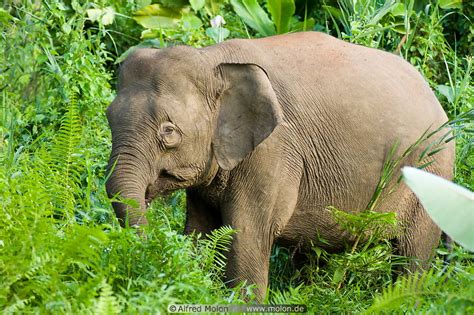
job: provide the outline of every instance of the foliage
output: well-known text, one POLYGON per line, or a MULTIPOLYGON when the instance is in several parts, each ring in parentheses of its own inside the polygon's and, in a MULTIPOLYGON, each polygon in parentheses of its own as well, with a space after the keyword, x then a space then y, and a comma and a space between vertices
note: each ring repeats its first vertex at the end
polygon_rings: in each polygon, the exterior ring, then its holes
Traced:
POLYGON ((294 0, 267 0, 267 7, 271 17, 271 20, 256 0, 230 0, 235 11, 244 22, 262 36, 266 36, 304 30, 311 30, 314 24, 314 20, 311 18, 307 19, 305 15, 303 22, 299 22, 298 16, 294 16, 295 10, 295 4, 294 0))
MULTIPOLYGON (((135 47, 163 47, 180 44, 202 47, 230 38, 242 38, 313 29, 323 31, 351 42, 395 52, 417 67, 429 82, 450 118, 457 146, 455 181, 472 190, 474 186, 474 170, 472 59, 472 3, 457 1, 333 1, 161 0, 31 1, 5 2, 0 11, 1 39, 0 88, 0 291, 0 309, 5 313, 165 313, 168 303, 243 303, 243 297, 252 287, 225 288, 222 280, 224 253, 235 231, 225 226, 208 236, 183 236, 185 195, 182 191, 155 201, 149 212, 150 226, 144 231, 146 238, 139 238, 133 230, 121 229, 117 223, 104 189, 106 165, 110 148, 110 134, 104 113, 114 96, 117 64, 135 47)), ((436 313, 473 312, 473 256, 457 245, 450 254, 441 247, 431 270, 419 276, 392 279, 392 269, 405 260, 392 254, 392 244, 381 239, 380 231, 395 227, 392 215, 367 212, 357 216, 333 209, 338 222, 352 232, 356 241, 345 253, 331 253, 315 245, 310 256, 301 258, 296 250, 275 246, 272 255, 268 303, 304 303, 312 310, 324 313, 393 311, 407 313, 436 313), (451 266, 445 267, 442 260, 447 256, 451 266)), ((435 153, 445 137, 434 143, 425 154, 435 153)))
MULTIPOLYGON (((436 313, 440 312, 439 305, 444 303, 443 312, 448 313, 456 313, 467 314, 474 311, 474 281, 473 277, 474 271, 471 266, 465 269, 458 269, 450 266, 447 270, 443 269, 435 268, 420 274, 415 274, 408 277, 401 277, 395 283, 390 285, 380 294, 375 297, 373 305, 365 311, 366 314, 399 312, 410 309, 410 313, 436 313)), ((473 258, 471 253, 470 259, 473 258)))

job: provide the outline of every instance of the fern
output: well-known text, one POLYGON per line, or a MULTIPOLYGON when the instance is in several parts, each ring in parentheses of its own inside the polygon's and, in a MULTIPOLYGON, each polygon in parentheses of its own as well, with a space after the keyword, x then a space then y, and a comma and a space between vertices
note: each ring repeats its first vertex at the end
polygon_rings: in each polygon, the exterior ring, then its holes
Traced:
POLYGON ((228 226, 223 226, 213 231, 207 235, 207 239, 200 240, 200 245, 202 246, 204 255, 205 257, 203 261, 204 269, 210 271, 214 274, 221 274, 225 268, 226 260, 225 252, 229 250, 230 244, 231 246, 233 236, 237 231, 228 226))
POLYGON ((80 166, 78 159, 81 153, 78 149, 82 135, 82 127, 80 119, 77 98, 77 92, 71 92, 70 99, 66 113, 62 119, 60 129, 55 137, 53 145, 50 149, 53 159, 53 161, 56 165, 56 171, 64 176, 65 184, 69 187, 73 185, 73 182, 79 178, 78 166, 80 166))
POLYGON ((46 182, 45 184, 51 197, 55 200, 56 208, 65 210, 63 214, 69 219, 73 219, 75 200, 79 197, 75 194, 80 191, 79 186, 81 182, 81 173, 84 167, 84 162, 82 159, 82 151, 80 147, 80 143, 82 138, 82 127, 80 119, 76 92, 71 91, 69 101, 66 112, 62 118, 60 127, 51 144, 45 146, 39 149, 37 162, 44 161, 42 167, 41 171, 46 182))
POLYGON ((406 278, 402 278, 397 284, 399 285, 390 285, 384 290, 382 295, 374 299, 374 304, 367 311, 367 313, 371 313, 384 310, 382 311, 394 310, 403 304, 415 304, 414 302, 417 298, 422 297, 426 290, 428 279, 434 275, 431 269, 429 272, 421 274, 415 274, 406 278))
MULTIPOLYGON (((381 312, 388 312, 402 309, 416 309, 420 311, 427 305, 435 299, 440 298, 446 301, 453 298, 452 291, 457 291, 459 286, 454 269, 451 268, 445 272, 441 271, 436 272, 436 269, 431 269, 423 273, 415 273, 403 278, 399 278, 397 282, 385 288, 381 294, 375 298, 372 306, 364 313, 371 314, 381 312)), ((474 308, 474 300, 472 296, 469 304, 474 308)), ((470 300, 465 297, 458 297, 465 300, 470 300)), ((471 283, 471 291, 473 289, 471 283)))
POLYGON ((121 307, 115 296, 112 288, 104 279, 101 285, 101 290, 99 298, 96 304, 96 309, 95 314, 105 315, 114 314, 119 314, 121 311, 121 307))

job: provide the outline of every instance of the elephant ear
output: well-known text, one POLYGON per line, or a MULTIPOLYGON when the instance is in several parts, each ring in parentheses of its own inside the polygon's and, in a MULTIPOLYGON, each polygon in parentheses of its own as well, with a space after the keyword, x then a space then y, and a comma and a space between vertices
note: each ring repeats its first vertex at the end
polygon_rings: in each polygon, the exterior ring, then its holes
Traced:
POLYGON ((213 138, 213 149, 219 166, 226 170, 231 170, 249 154, 258 145, 267 138, 283 119, 282 112, 273 88, 265 71, 256 64, 220 64, 217 70, 224 82, 224 88, 218 97, 219 109, 216 129, 213 138))

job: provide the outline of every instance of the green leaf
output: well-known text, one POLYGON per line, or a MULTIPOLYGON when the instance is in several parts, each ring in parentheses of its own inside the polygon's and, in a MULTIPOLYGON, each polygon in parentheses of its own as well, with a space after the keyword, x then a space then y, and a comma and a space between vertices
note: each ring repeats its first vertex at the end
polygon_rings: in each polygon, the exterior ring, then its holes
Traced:
POLYGON ((177 24, 179 20, 167 17, 161 16, 139 16, 133 18, 141 25, 146 28, 152 29, 169 28, 173 27, 177 24))
POLYGON ((368 24, 371 25, 377 25, 383 17, 390 13, 396 4, 391 1, 387 1, 383 6, 378 9, 377 8, 376 14, 372 16, 373 17, 369 19, 368 24))
POLYGON ((206 2, 205 6, 207 13, 211 16, 213 16, 218 15, 221 8, 226 2, 229 2, 226 0, 207 0, 204 2, 206 2))
POLYGON ((181 20, 183 24, 183 28, 186 30, 189 30, 198 29, 202 26, 202 22, 196 15, 192 14, 187 14, 183 16, 181 20))
POLYGON ((102 13, 102 9, 88 9, 86 12, 88 16, 88 19, 93 22, 97 21, 100 17, 102 13))
POLYGON ((189 0, 189 2, 193 10, 197 12, 199 10, 203 8, 205 4, 205 0, 189 0))
POLYGON ((100 9, 90 9, 86 10, 88 17, 89 20, 93 22, 100 20, 103 25, 109 25, 113 23, 115 16, 116 12, 113 7, 108 7, 100 9))
POLYGON ((9 22, 9 21, 13 19, 13 18, 9 13, 9 12, 2 8, 0 8, 0 22, 5 24, 9 22))
POLYGON ((340 20, 344 17, 344 15, 340 9, 329 5, 322 5, 322 8, 328 13, 335 18, 335 19, 340 20))
POLYGON ((134 13, 133 19, 142 26, 146 28, 152 29, 169 28, 175 26, 179 21, 182 16, 180 11, 175 10, 163 7, 158 4, 153 4, 142 8, 138 10, 134 13))
POLYGON ((396 17, 397 16, 399 16, 404 17, 407 11, 404 3, 396 3, 391 9, 391 14, 396 17))
POLYGON ((291 28, 290 28, 292 32, 309 31, 313 30, 315 25, 315 20, 312 18, 308 18, 310 19, 306 19, 306 21, 297 21, 292 23, 291 28))
POLYGON ((255 30, 260 34, 264 36, 270 36, 275 34, 275 28, 272 22, 264 10, 260 6, 256 0, 231 0, 231 3, 235 11, 244 22, 249 26, 255 30))
POLYGON ((335 284, 339 284, 343 279, 345 274, 345 270, 343 268, 339 268, 335 270, 334 273, 332 280, 333 283, 335 284))
POLYGON ((462 0, 439 0, 439 6, 443 9, 457 9, 462 8, 462 0))
POLYGON ((267 5, 269 11, 272 19, 276 27, 277 34, 281 34, 289 32, 291 19, 295 12, 295 5, 294 0, 268 0, 267 5))
POLYGON ((113 7, 108 7, 104 9, 104 14, 102 17, 102 24, 105 25, 109 25, 113 23, 115 16, 116 13, 113 7))
POLYGON ((471 251, 474 251, 474 193, 465 188, 450 182, 440 177, 415 168, 408 167, 404 167, 402 171, 405 182, 415 193, 420 200, 423 206, 437 225, 445 232, 457 242, 471 251))

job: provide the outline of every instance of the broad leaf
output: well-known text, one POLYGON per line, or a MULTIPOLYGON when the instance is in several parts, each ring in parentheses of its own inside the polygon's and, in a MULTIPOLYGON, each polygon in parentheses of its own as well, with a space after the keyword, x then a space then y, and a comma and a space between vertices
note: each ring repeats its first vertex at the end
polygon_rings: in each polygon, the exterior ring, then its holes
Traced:
POLYGON ((225 39, 230 35, 230 31, 228 29, 220 27, 212 27, 206 29, 206 34, 211 38, 215 41, 213 42, 219 43, 223 41, 225 39))
POLYGON ((133 18, 141 25, 146 28, 152 29, 167 28, 175 26, 178 22, 181 17, 181 13, 178 11, 163 7, 158 4, 153 4, 147 6, 140 9, 135 12, 133 18))
POLYGON ((457 242, 471 251, 474 251, 474 193, 465 188, 450 182, 440 177, 415 168, 407 167, 403 167, 403 177, 405 182, 415 193, 420 200, 423 206, 433 220, 440 228, 457 242))
POLYGON ((202 22, 196 15, 192 14, 186 14, 185 16, 184 14, 181 20, 183 24, 183 28, 186 30, 198 29, 202 26, 202 22))
POLYGON ((204 0, 189 0, 189 2, 193 10, 196 11, 196 12, 204 7, 206 1, 204 0))
POLYGON ((113 23, 115 16, 116 12, 113 7, 109 7, 111 6, 101 9, 90 9, 86 10, 88 17, 89 20, 93 22, 100 20, 101 21, 103 25, 109 25, 113 23))
POLYGON ((404 3, 396 3, 391 9, 391 14, 394 16, 398 16, 403 17, 406 15, 411 15, 409 14, 408 13, 406 7, 404 3))
POLYGON ((439 6, 443 9, 457 9, 462 8, 462 0, 439 0, 439 6))
POLYGON ((453 90, 450 86, 443 85, 439 85, 436 87, 439 93, 446 97, 449 102, 452 103, 454 102, 454 98, 455 98, 453 90))
POLYGON ((235 11, 244 22, 259 33, 264 36, 270 36, 275 34, 275 30, 274 26, 272 22, 264 10, 260 6, 256 0, 231 0, 231 3, 235 11))
POLYGON ((289 32, 291 19, 295 11, 295 5, 294 0, 268 0, 267 5, 269 11, 272 19, 276 27, 276 33, 281 34, 289 32))

